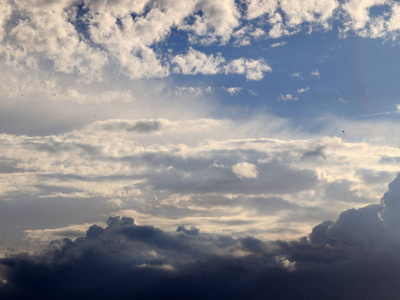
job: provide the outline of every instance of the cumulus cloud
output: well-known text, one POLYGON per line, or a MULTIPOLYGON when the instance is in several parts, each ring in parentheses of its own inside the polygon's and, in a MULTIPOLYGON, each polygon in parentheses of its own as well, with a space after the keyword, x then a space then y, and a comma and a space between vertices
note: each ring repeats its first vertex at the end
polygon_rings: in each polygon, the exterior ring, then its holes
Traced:
POLYGON ((186 55, 176 55, 172 61, 176 66, 174 70, 177 73, 187 74, 191 75, 202 74, 212 74, 214 75, 221 72, 221 65, 225 62, 225 58, 223 58, 219 52, 214 58, 214 54, 207 55, 203 53, 192 48, 191 47, 186 55))
POLYGON ((247 19, 252 19, 257 18, 265 14, 272 14, 275 12, 278 7, 278 1, 274 1, 256 0, 247 0, 247 19))
POLYGON ((241 179, 248 179, 257 178, 258 174, 257 167, 253 164, 246 162, 242 162, 244 163, 239 163, 233 166, 232 167, 232 171, 241 179))
POLYGON ((350 0, 345 2, 342 7, 345 13, 345 20, 342 33, 345 35, 350 31, 356 32, 359 35, 364 37, 379 38, 384 38, 397 35, 396 31, 399 29, 398 20, 398 3, 395 1, 378 0, 368 1, 354 1, 350 0), (383 8, 381 14, 372 14, 371 9, 375 7, 383 8))
POLYGON ((288 22, 287 22, 289 26, 295 26, 305 22, 312 23, 317 23, 325 28, 329 28, 329 20, 333 15, 334 11, 338 8, 339 4, 338 1, 333 0, 313 1, 293 1, 283 0, 280 4, 285 14, 288 18, 288 22))
POLYGON ((172 62, 175 66, 173 72, 191 75, 201 74, 210 75, 214 75, 219 73, 232 74, 245 74, 247 80, 261 80, 264 76, 264 72, 270 72, 273 70, 262 60, 257 60, 241 58, 226 62, 226 59, 222 57, 221 53, 219 53, 214 56, 213 54, 207 55, 204 53, 191 48, 190 48, 187 54, 183 55, 178 55, 173 58, 172 62))
POLYGON ((195 37, 192 36, 192 41, 200 42, 202 44, 207 44, 212 43, 220 39, 221 43, 223 44, 228 42, 234 29, 239 26, 240 13, 234 1, 230 0, 223 0, 218 2, 212 1, 197 1, 197 8, 201 10, 202 14, 195 15, 193 24, 184 23, 182 27, 183 29, 196 33, 195 37))
MULTIPOLYGON (((260 38, 276 38, 296 33, 306 28, 310 31, 319 29, 330 30, 336 21, 343 37, 352 32, 362 37, 383 38, 396 38, 399 31, 400 5, 395 1, 378 0, 374 1, 348 1, 340 2, 335 0, 313 1, 279 1, 247 0, 241 5, 232 0, 227 0, 215 2, 207 0, 181 1, 118 1, 114 3, 107 1, 91 1, 87 0, 81 6, 79 1, 62 1, 56 2, 34 1, 28 7, 20 1, 3 1, 1 6, 0 31, 1 46, 0 51, 5 63, 15 68, 48 71, 52 70, 62 74, 67 74, 87 81, 102 80, 105 70, 112 70, 117 74, 123 74, 134 80, 142 78, 163 78, 176 71, 186 74, 212 74, 223 73, 246 74, 247 80, 258 80, 271 68, 261 61, 248 58, 239 58, 234 66, 224 66, 232 63, 223 61, 224 56, 196 53, 191 50, 186 54, 175 54, 176 49, 158 47, 162 44, 167 45, 174 30, 186 37, 188 45, 199 43, 204 47, 215 43, 245 46, 260 38), (371 13, 372 8, 383 8, 381 13, 371 13), (239 64, 248 71, 239 71, 239 64), (257 22, 258 18, 264 18, 262 23, 257 22)), ((282 41, 271 45, 282 45, 282 41)))
POLYGON ((258 60, 241 58, 232 61, 225 66, 224 69, 225 74, 245 74, 247 80, 259 80, 263 79, 265 72, 271 72, 272 68, 265 63, 262 59, 258 60))

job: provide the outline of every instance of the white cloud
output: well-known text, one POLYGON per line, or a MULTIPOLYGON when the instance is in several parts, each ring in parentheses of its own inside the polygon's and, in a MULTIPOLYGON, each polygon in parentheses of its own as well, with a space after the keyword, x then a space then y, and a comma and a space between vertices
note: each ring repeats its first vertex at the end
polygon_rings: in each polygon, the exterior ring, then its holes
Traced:
POLYGON ((351 26, 352 29, 357 31, 364 28, 366 24, 370 21, 369 9, 374 6, 381 5, 390 2, 386 0, 359 0, 357 1, 353 0, 349 0, 344 3, 342 7, 348 16, 349 20, 346 26, 351 26))
POLYGON ((305 88, 301 88, 297 90, 297 93, 302 93, 306 92, 311 88, 307 87, 305 88))
POLYGON ((257 167, 253 164, 246 162, 242 162, 244 163, 239 163, 233 166, 232 167, 232 171, 238 178, 243 179, 253 179, 257 178, 258 174, 257 167))
POLYGON ((326 30, 330 28, 330 22, 333 17, 335 12, 339 6, 339 2, 335 0, 313 1, 303 1, 299 0, 295 1, 285 1, 247 0, 247 19, 251 20, 252 19, 267 15, 266 20, 272 27, 268 35, 273 38, 278 38, 282 36, 292 34, 298 31, 298 26, 305 24, 309 26, 320 26, 326 30))
POLYGON ((281 0, 280 5, 285 14, 288 19, 287 24, 289 26, 297 26, 305 22, 310 23, 316 23, 322 26, 326 29, 329 28, 329 19, 332 18, 334 11, 338 8, 339 4, 337 0, 319 0, 303 1, 281 0))
MULTIPOLYGON (((246 73, 247 80, 259 80, 269 68, 263 61, 246 58, 238 58, 248 71, 242 72, 238 66, 228 67, 233 62, 219 61, 223 56, 209 54, 204 57, 198 53, 191 58, 186 57, 192 53, 173 55, 158 45, 167 44, 172 31, 189 34, 189 41, 198 42, 206 46, 214 43, 240 45, 250 45, 255 39, 266 38, 275 38, 296 33, 307 27, 311 30, 321 28, 328 30, 332 25, 331 21, 338 20, 341 31, 344 36, 351 31, 363 37, 396 38, 400 27, 400 6, 397 2, 389 0, 379 0, 347 1, 342 4, 335 0, 311 1, 285 1, 246 0, 246 10, 241 12, 234 0, 212 1, 208 0, 178 1, 151 1, 143 0, 99 1, 88 0, 83 3, 84 10, 79 9, 76 1, 32 1, 28 7, 23 1, 2 1, 0 9, 0 37, 3 41, 0 47, 0 52, 7 63, 15 68, 40 70, 45 72, 54 71, 88 81, 101 80, 105 70, 125 75, 134 80, 142 78, 166 77, 178 67, 183 74, 218 74, 222 67, 227 74, 233 68, 240 74, 246 73), (378 15, 371 15, 370 10, 377 6, 385 7, 384 11, 378 15), (263 17, 263 21, 259 25, 255 19, 263 17), (250 22, 243 25, 243 18, 250 22), (202 65, 205 61, 209 61, 210 65, 202 65), (194 70, 181 69, 185 66, 194 70), (268 33, 266 27, 270 28, 268 33)), ((284 45, 281 43, 272 43, 271 47, 284 45)))
POLYGON ((178 55, 173 58, 172 63, 177 66, 173 69, 175 73, 189 74, 190 75, 203 74, 214 75, 221 72, 222 66, 225 62, 225 60, 219 52, 214 56, 213 54, 207 55, 204 53, 196 50, 192 48, 190 48, 186 55, 178 55))
MULTIPOLYGON (((38 68, 47 60, 51 60, 54 64, 54 71, 70 74, 78 73, 82 76, 93 78, 99 77, 102 69, 108 60, 106 53, 100 49, 91 47, 89 42, 81 37, 72 24, 67 20, 74 14, 74 10, 62 10, 60 6, 44 6, 42 2, 37 1, 36 5, 31 5, 27 6, 20 2, 16 2, 16 8, 19 14, 24 16, 19 19, 16 26, 11 28, 8 33, 8 37, 0 51, 7 57, 7 61, 17 67, 21 65, 33 68, 38 68)), ((66 5, 69 3, 61 3, 66 5)))
POLYGON ((272 48, 279 47, 283 46, 287 44, 287 42, 277 42, 279 43, 274 43, 269 46, 272 48))
POLYGON ((321 77, 320 76, 320 74, 319 70, 314 70, 311 72, 311 76, 317 78, 321 77))
POLYGON ((302 79, 304 78, 302 77, 300 72, 298 72, 290 74, 290 76, 295 77, 302 79))
POLYGON ((228 63, 224 68, 225 74, 246 74, 246 80, 259 80, 263 79, 265 72, 271 72, 272 68, 265 63, 263 59, 258 60, 241 58, 240 59, 236 59, 228 63))
POLYGON ((350 0, 343 4, 342 8, 345 13, 345 21, 343 25, 342 33, 345 37, 350 30, 363 37, 376 38, 395 38, 398 36, 398 32, 400 28, 399 15, 399 5, 396 1, 386 0, 368 0, 358 1, 350 0), (380 14, 371 14, 371 9, 375 7, 384 8, 380 14))
POLYGON ((296 101, 299 99, 291 94, 284 94, 286 95, 280 94, 279 100, 282 101, 296 101))
POLYGON ((92 11, 99 13, 105 12, 109 12, 115 15, 121 15, 119 16, 125 15, 129 13, 141 14, 150 1, 148 0, 122 0, 114 1, 100 0, 102 1, 94 0, 84 0, 84 8, 88 8, 92 11))
POLYGON ((229 93, 229 94, 234 95, 238 94, 241 90, 243 88, 237 87, 230 87, 225 90, 229 93))
POLYGON ((273 1, 263 0, 247 0, 247 14, 246 18, 250 20, 256 18, 257 18, 265 14, 273 14, 276 10, 278 7, 278 1, 274 0, 273 1))
POLYGON ((272 70, 262 59, 258 60, 241 58, 226 62, 226 60, 219 52, 215 56, 212 54, 208 55, 192 48, 190 48, 186 55, 178 55, 173 58, 172 62, 175 66, 173 70, 175 73, 179 73, 193 75, 199 74, 214 75, 219 73, 232 74, 245 74, 247 80, 261 80, 264 76, 264 72, 271 72, 272 70))
POLYGON ((192 24, 184 23, 178 27, 182 29, 193 32, 197 36, 195 40, 203 44, 207 44, 211 41, 214 42, 219 39, 223 44, 228 42, 235 28, 239 26, 239 22, 240 14, 235 4, 234 0, 224 0, 218 1, 205 0, 201 1, 194 1, 197 2, 196 10, 201 10, 203 14, 194 16, 194 21, 192 24))

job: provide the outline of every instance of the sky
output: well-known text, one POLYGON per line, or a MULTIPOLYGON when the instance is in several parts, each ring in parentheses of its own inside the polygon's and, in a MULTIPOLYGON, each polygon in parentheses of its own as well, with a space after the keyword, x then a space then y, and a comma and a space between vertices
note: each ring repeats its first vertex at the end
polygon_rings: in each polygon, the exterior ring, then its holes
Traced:
POLYGON ((91 0, 2 0, 0 4, 0 213, 0 299, 54 299, 106 298, 125 299, 130 293, 144 299, 158 298, 161 290, 165 298, 218 299, 259 299, 266 295, 280 299, 317 299, 392 298, 399 293, 400 209, 400 132, 400 100, 398 96, 400 72, 400 2, 391 0, 91 0), (151 288, 153 280, 160 287, 157 292, 151 288))

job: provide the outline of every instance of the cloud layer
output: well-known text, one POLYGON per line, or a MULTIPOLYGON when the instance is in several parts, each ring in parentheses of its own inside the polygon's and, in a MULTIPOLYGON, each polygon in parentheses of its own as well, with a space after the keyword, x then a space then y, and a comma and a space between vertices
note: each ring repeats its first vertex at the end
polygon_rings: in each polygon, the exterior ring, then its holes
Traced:
POLYGON ((195 299, 226 298, 241 299, 245 298, 262 299, 267 296, 283 299, 320 299, 322 295, 327 299, 352 299, 361 297, 367 299, 392 298, 400 292, 397 282, 400 245, 398 224, 399 213, 400 175, 390 185, 379 204, 344 211, 336 221, 326 221, 314 227, 310 235, 295 241, 263 241, 250 236, 235 238, 225 235, 202 235, 195 226, 188 230, 183 226, 179 226, 175 233, 168 233, 152 226, 137 225, 133 218, 109 217, 106 228, 93 224, 84 236, 73 241, 67 239, 52 243, 44 252, 35 255, 17 254, 1 259, 1 277, 0 296, 4 299, 18 299, 26 297, 33 299, 81 299, 85 298, 98 299, 112 298, 124 299, 133 295, 141 299, 166 298, 188 298, 195 299))
MULTIPOLYGON (((234 237, 246 232, 255 236, 270 239, 281 237, 292 238, 307 233, 314 224, 326 218, 333 218, 343 210, 376 202, 384 191, 386 182, 392 179, 398 171, 396 164, 400 156, 398 148, 371 142, 349 142, 337 137, 320 137, 297 139, 286 134, 284 122, 280 125, 278 120, 266 123, 256 119, 242 123, 227 120, 205 119, 174 121, 163 119, 141 119, 135 120, 112 119, 103 121, 96 121, 78 130, 57 135, 45 136, 1 135, 0 171, 2 208, 0 212, 1 228, 6 238, 22 239, 24 232, 30 244, 36 244, 59 236, 72 237, 71 231, 84 229, 83 224, 97 222, 105 215, 133 216, 141 223, 154 225, 170 231, 180 225, 194 225, 209 233, 229 231, 234 237), (274 133, 282 138, 265 138, 261 136, 274 133), (249 131, 257 137, 247 138, 249 131)), ((15 243, 8 239, 2 249, 7 250, 6 245, 15 243)))

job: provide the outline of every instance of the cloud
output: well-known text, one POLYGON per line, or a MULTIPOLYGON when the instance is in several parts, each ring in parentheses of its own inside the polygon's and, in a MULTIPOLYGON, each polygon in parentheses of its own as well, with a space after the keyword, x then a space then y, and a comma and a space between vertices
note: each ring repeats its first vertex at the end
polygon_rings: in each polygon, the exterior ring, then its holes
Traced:
POLYGON ((246 14, 247 19, 251 20, 252 19, 257 18, 265 14, 273 14, 276 10, 278 7, 278 1, 253 0, 247 0, 247 16, 246 14))
POLYGON ((317 78, 321 77, 320 76, 320 74, 319 70, 314 70, 311 72, 311 76, 317 78))
POLYGON ((173 58, 172 63, 175 65, 174 70, 175 73, 180 73, 188 75, 194 75, 198 74, 213 75, 220 73, 231 74, 245 74, 247 80, 261 80, 264 76, 264 72, 270 72, 273 70, 261 59, 257 60, 241 58, 226 62, 225 58, 219 53, 214 56, 213 54, 208 55, 192 48, 191 47, 186 55, 178 55, 173 58))
POLYGON ((210 94, 214 92, 214 88, 209 86, 209 87, 204 88, 198 87, 194 87, 178 86, 173 93, 173 94, 177 96, 182 97, 186 95, 195 96, 200 96, 204 94, 210 94))
POLYGON ((253 164, 246 162, 242 162, 244 163, 239 163, 233 166, 232 167, 232 171, 241 179, 252 179, 257 178, 258 174, 257 167, 253 164))
POLYGON ((174 72, 179 73, 193 75, 200 74, 210 74, 214 75, 221 72, 221 65, 225 62, 225 58, 223 58, 219 52, 215 57, 211 54, 207 56, 206 54, 196 50, 191 47, 186 55, 178 55, 173 58, 172 63, 176 65, 174 72))
POLYGON ((378 38, 386 38, 397 35, 396 31, 399 29, 398 20, 398 15, 399 5, 394 1, 379 0, 367 1, 348 1, 344 3, 342 8, 345 13, 345 21, 343 25, 342 34, 346 35, 348 31, 352 31, 363 37, 378 38), (372 14, 371 9, 375 7, 383 8, 381 14, 372 14))
POLYGON ((265 63, 263 59, 258 60, 241 58, 240 59, 236 59, 227 64, 224 69, 225 74, 246 74, 246 80, 253 80, 257 81, 263 79, 265 72, 271 72, 272 68, 265 63))
MULTIPOLYGON (((223 61, 227 55, 191 53, 179 54, 182 48, 174 47, 172 40, 175 33, 184 37, 187 47, 199 43, 204 47, 214 44, 248 45, 259 38, 276 38, 297 33, 304 30, 331 30, 336 23, 342 37, 352 32, 362 37, 393 39, 397 37, 400 27, 400 5, 394 1, 338 1, 334 0, 312 1, 281 1, 247 0, 240 4, 232 0, 213 2, 208 0, 180 1, 135 1, 129 0, 116 2, 87 0, 81 5, 76 1, 60 1, 56 4, 52 1, 35 1, 28 7, 20 1, 3 1, 1 6, 0 29, 0 53, 4 58, 4 64, 23 71, 31 71, 47 73, 54 71, 58 75, 67 75, 71 78, 87 82, 98 82, 113 74, 117 77, 123 74, 133 80, 144 78, 163 78, 175 72, 183 74, 246 74, 247 80, 260 80, 270 67, 259 59, 239 58, 246 71, 231 71, 238 67, 228 65, 233 62, 223 61), (378 13, 371 12, 373 8, 378 8, 378 13)), ((283 45, 282 42, 271 45, 283 45)))
POLYGON ((310 1, 293 1, 283 0, 280 4, 283 11, 288 19, 287 24, 290 26, 295 26, 301 24, 305 22, 310 23, 316 23, 320 25, 325 28, 329 28, 329 21, 332 17, 335 10, 338 8, 339 4, 336 0, 310 1))
POLYGON ((176 231, 179 232, 183 232, 188 235, 192 235, 197 236, 199 235, 200 230, 195 227, 196 226, 190 226, 192 227, 188 230, 184 227, 186 226, 179 226, 176 231))
POLYGON ((287 101, 296 101, 299 99, 291 94, 287 94, 285 95, 281 94, 278 100, 286 102, 287 101))
POLYGON ((241 90, 243 88, 237 87, 230 87, 225 90, 229 93, 229 94, 234 95, 238 94, 241 90))
POLYGON ((222 44, 228 43, 234 29, 239 26, 240 13, 234 1, 230 0, 223 0, 218 2, 210 1, 197 1, 197 8, 203 13, 194 16, 194 22, 190 23, 184 23, 182 28, 197 35, 191 40, 203 44, 207 44, 215 42, 219 39, 222 44))
POLYGON ((273 38, 278 38, 285 35, 289 35, 295 33, 300 30, 298 27, 305 24, 312 28, 322 27, 323 29, 328 30, 331 26, 331 21, 334 17, 334 12, 339 8, 339 4, 336 0, 314 1, 276 1, 254 0, 246 0, 247 12, 246 17, 250 20, 258 18, 266 15, 266 19, 270 26, 272 27, 269 32, 269 36, 273 38))
POLYGON ((129 132, 133 131, 141 133, 151 133, 151 132, 160 130, 161 125, 160 122, 156 121, 138 121, 135 125, 126 129, 129 132))
POLYGON ((302 93, 306 92, 311 88, 307 87, 305 88, 301 88, 297 90, 297 93, 302 93))
MULTIPOLYGON (((51 230, 75 224, 83 224, 97 221, 104 214, 120 214, 134 217, 141 223, 150 223, 169 230, 183 224, 190 224, 210 233, 221 232, 221 226, 234 234, 246 231, 259 238, 294 238, 309 231, 312 225, 325 219, 332 218, 349 207, 359 207, 376 202, 384 191, 386 182, 395 176, 400 155, 391 124, 372 123, 374 127, 394 144, 388 145, 368 136, 371 122, 357 120, 350 124, 342 120, 325 119, 328 132, 341 134, 344 127, 347 139, 323 136, 311 138, 301 133, 286 133, 285 121, 262 117, 248 122, 234 122, 230 120, 210 119, 177 120, 161 119, 112 119, 94 122, 71 132, 45 136, 32 136, 1 134, 0 185, 2 204, 0 216, 2 232, 20 237, 27 230, 51 230), (247 138, 249 132, 259 138, 247 138), (267 214, 270 218, 259 218, 267 214), (33 225, 39 218, 41 223, 33 225)), ((7 249, 5 245, 0 246, 0 250, 7 249)))
POLYGON ((281 47, 287 44, 287 42, 277 42, 279 43, 274 43, 269 46, 272 48, 281 47))
POLYGON ((104 298, 125 299, 129 294, 146 299, 169 295, 181 298, 201 299, 214 297, 235 299, 252 298, 263 298, 267 295, 287 299, 300 296, 309 299, 320 299, 321 295, 329 295, 328 299, 381 298, 391 298, 400 292, 397 281, 393 280, 400 270, 399 263, 400 241, 398 237, 400 174, 389 186, 389 190, 383 196, 382 203, 344 211, 336 221, 325 221, 314 227, 309 236, 290 241, 265 241, 249 236, 235 237, 225 234, 201 234, 193 225, 189 231, 182 225, 174 232, 167 232, 149 225, 139 225, 132 217, 109 217, 106 227, 92 225, 83 237, 72 240, 53 241, 45 250, 38 254, 18 253, 0 259, 1 273, 0 295, 7 299, 29 297, 33 299, 104 298))
POLYGON ((301 72, 298 72, 290 74, 290 76, 299 78, 303 79, 302 75, 301 77, 301 72))
POLYGON ((312 243, 320 243, 333 245, 337 243, 352 246, 364 247, 369 246, 375 247, 390 246, 399 247, 400 240, 398 236, 399 215, 400 211, 398 201, 400 193, 399 185, 400 181, 400 175, 397 176, 389 185, 388 190, 381 199, 381 203, 371 205, 357 209, 352 209, 342 212, 336 222, 327 221, 315 227, 310 236, 312 243))

